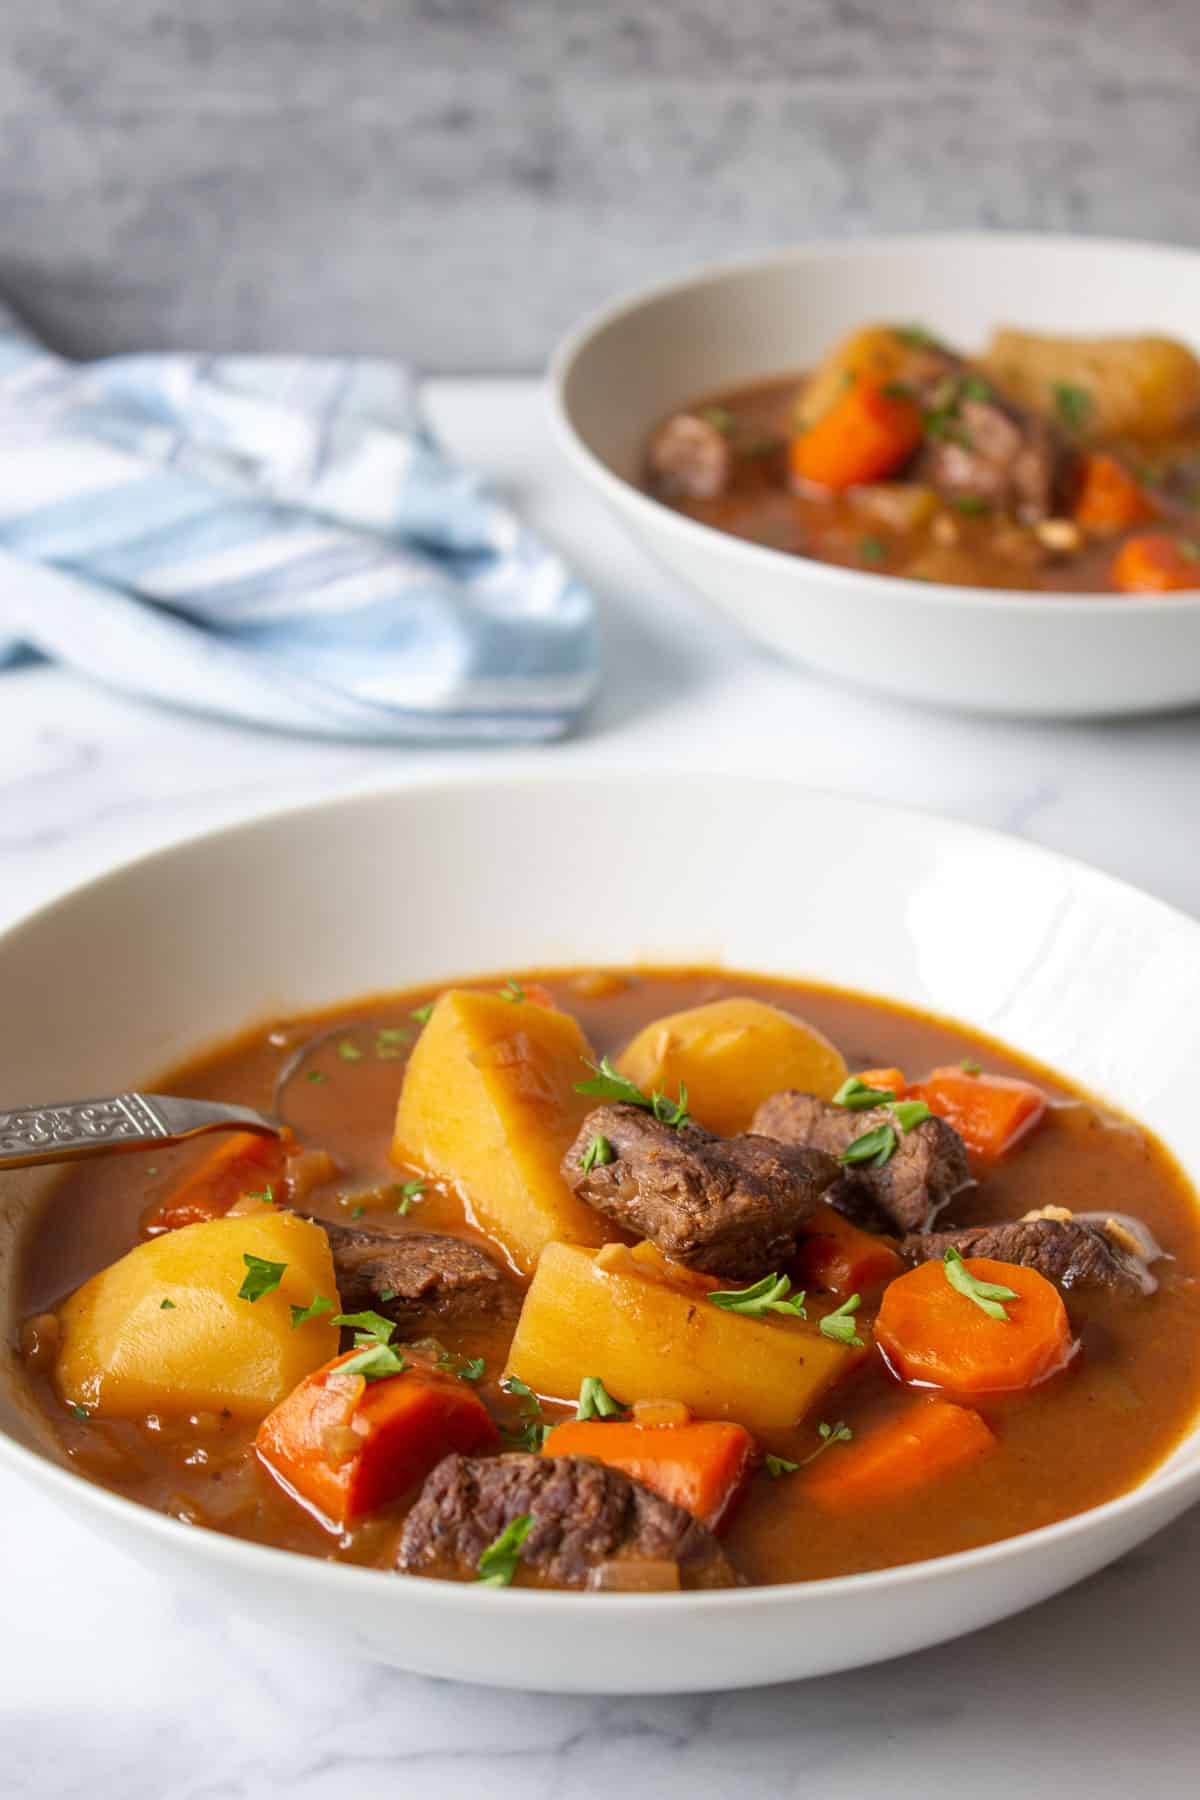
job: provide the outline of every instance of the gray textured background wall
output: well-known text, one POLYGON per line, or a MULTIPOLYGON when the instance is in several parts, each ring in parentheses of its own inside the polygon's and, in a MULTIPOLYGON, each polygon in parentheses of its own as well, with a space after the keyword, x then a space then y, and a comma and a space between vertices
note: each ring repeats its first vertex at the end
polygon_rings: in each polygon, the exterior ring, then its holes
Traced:
POLYGON ((1200 242, 1200 0, 590 0, 4 0, 0 18, 0 288, 62 346, 80 353, 158 344, 340 349, 407 354, 429 369, 533 368, 570 318, 623 286, 709 257, 821 234, 975 224, 1078 228, 1200 242))

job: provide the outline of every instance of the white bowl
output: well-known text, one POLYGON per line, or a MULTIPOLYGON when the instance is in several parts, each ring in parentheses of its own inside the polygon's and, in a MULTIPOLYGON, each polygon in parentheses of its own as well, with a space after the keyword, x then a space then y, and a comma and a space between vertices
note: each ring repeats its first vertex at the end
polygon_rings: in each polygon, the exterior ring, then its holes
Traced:
MULTIPOLYGON (((773 781, 704 777, 603 776, 421 785, 280 814, 185 842, 81 887, 0 937, 0 1094, 8 1104, 114 1091, 258 1018, 433 979, 533 964, 696 961, 819 979, 898 998, 983 1028, 1111 1098, 1153 1128, 1200 1178, 1193 1072, 1200 1063, 1200 926, 1106 877, 1029 845, 953 823, 773 781)), ((221 1589, 231 1603, 345 1650, 434 1675, 536 1689, 663 1692, 729 1688, 814 1675, 891 1656, 979 1627, 1050 1595, 1122 1553, 1200 1497, 1200 1431, 1134 1492, 1072 1519, 986 1548, 881 1573, 725 1593, 632 1597, 482 1590, 311 1560, 188 1527, 90 1484, 62 1467, 44 1426, 23 1401, 11 1358, 0 1384, 0 1463, 174 1581, 221 1589)), ((12 1344, 16 1250, 52 1171, 0 1177, 0 1330, 12 1344)))
POLYGON ((954 344, 977 348, 999 322, 1060 333, 1162 332, 1200 348, 1200 252, 1130 242, 991 234, 914 237, 813 245, 713 268, 638 292, 591 317, 567 338, 552 358, 549 392, 558 435, 573 465, 656 557, 781 655, 897 696, 978 711, 1069 717, 1172 709, 1200 700, 1200 594, 1150 597, 1009 592, 928 583, 834 566, 752 544, 685 517, 639 491, 639 473, 647 434, 662 417, 712 391, 811 366, 828 345, 857 325, 881 319, 917 320, 954 344))

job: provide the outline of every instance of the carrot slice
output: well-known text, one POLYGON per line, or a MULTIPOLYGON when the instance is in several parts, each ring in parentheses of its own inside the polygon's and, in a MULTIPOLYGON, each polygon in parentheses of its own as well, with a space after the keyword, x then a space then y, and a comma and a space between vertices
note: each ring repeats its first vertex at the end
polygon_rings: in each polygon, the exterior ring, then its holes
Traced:
POLYGON ((906 1080, 901 1070, 894 1068, 876 1068, 856 1072, 857 1078, 867 1086, 891 1092, 898 1099, 906 1096, 906 1080))
POLYGON ((801 1287, 824 1289, 840 1297, 864 1291, 895 1279, 905 1268, 902 1259, 883 1239, 860 1229, 826 1203, 819 1202, 798 1245, 798 1276, 801 1287))
POLYGON ((1194 553, 1174 538, 1164 533, 1146 533, 1128 539, 1118 553, 1112 565, 1111 576, 1117 591, 1132 593, 1150 593, 1195 590, 1200 588, 1200 554, 1194 553))
POLYGON ((995 1437, 976 1410, 933 1399, 915 1402, 900 1414, 820 1458, 804 1481, 804 1494, 825 1506, 884 1504, 900 1493, 922 1486, 987 1453, 995 1446, 995 1437))
POLYGON ((359 1352, 351 1350, 305 1378, 263 1421, 255 1438, 258 1455, 277 1480, 339 1529, 395 1499, 420 1480, 446 1454, 490 1447, 499 1440, 496 1428, 481 1400, 456 1377, 421 1367, 369 1382, 360 1373, 340 1374, 340 1365, 359 1352))
POLYGON ((286 1149, 282 1139, 238 1132, 221 1141, 166 1199, 150 1210, 143 1218, 142 1230, 147 1236, 224 1216, 239 1198, 249 1193, 272 1191, 272 1198, 280 1198, 285 1166, 286 1149))
POLYGON ((992 1162, 1002 1157, 1035 1127, 1046 1111, 1046 1098, 1040 1089, 1028 1082, 1013 1078, 975 1074, 956 1064, 934 1069, 921 1081, 911 1085, 907 1097, 925 1101, 932 1112, 950 1124, 961 1136, 969 1151, 983 1162, 992 1162))
POLYGON ((1155 516, 1157 510, 1151 498, 1131 473, 1113 457, 1102 453, 1093 453, 1084 457, 1073 512, 1074 521, 1083 528, 1098 533, 1114 532, 1143 523, 1155 516))
POLYGON ((628 1422, 567 1421, 549 1432, 542 1454, 588 1456, 620 1469, 660 1495, 691 1512, 714 1530, 727 1521, 749 1478, 756 1452, 755 1439, 739 1424, 706 1420, 654 1428, 628 1422))
POLYGON ((925 1383, 968 1395, 995 1393, 1029 1388, 1064 1367, 1072 1348, 1069 1320, 1059 1290, 1034 1269, 986 1258, 965 1258, 963 1266, 974 1279, 1012 1289, 1017 1297, 1004 1303, 1005 1317, 994 1317, 951 1284, 942 1261, 924 1262, 891 1283, 885 1291, 875 1323, 875 1338, 893 1370, 904 1380, 925 1383))
POLYGON ((904 464, 919 444, 922 433, 922 414, 915 401, 885 384, 860 378, 851 384, 815 424, 792 440, 789 455, 791 472, 794 478, 836 491, 883 478, 904 464))

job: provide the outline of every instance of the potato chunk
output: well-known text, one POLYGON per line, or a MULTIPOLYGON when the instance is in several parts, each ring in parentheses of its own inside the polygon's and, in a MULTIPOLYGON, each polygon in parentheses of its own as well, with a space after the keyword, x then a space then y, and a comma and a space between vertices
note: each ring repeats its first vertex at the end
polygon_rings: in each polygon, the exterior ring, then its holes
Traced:
POLYGON ((60 1309, 61 1340, 56 1379, 63 1398, 102 1415, 136 1417, 150 1412, 172 1415, 223 1409, 252 1420, 265 1416, 303 1377, 337 1353, 339 1334, 326 1315, 292 1329, 290 1306, 307 1306, 317 1293, 339 1302, 328 1238, 320 1227, 289 1213, 259 1213, 184 1226, 140 1245, 86 1282, 60 1309), (278 1287, 252 1302, 238 1296, 248 1272, 245 1255, 286 1266, 278 1287))
POLYGON ((906 371, 908 359, 904 342, 893 327, 880 325, 860 328, 843 339, 829 352, 809 375, 802 388, 796 410, 796 426, 806 429, 828 412, 850 382, 865 377, 885 382, 898 380, 906 371))
POLYGON ((644 1027, 616 1059, 616 1066, 648 1094, 659 1089, 676 1098, 681 1083, 686 1086, 690 1114, 709 1130, 724 1136, 747 1130, 759 1103, 782 1088, 795 1088, 829 1100, 847 1076, 847 1066, 837 1049, 819 1032, 791 1014, 752 998, 731 998, 713 1002, 667 1016, 644 1027))
POLYGON ((586 1376, 598 1376, 610 1392, 626 1404, 648 1399, 680 1401, 700 1418, 736 1420, 760 1436, 788 1429, 820 1401, 833 1383, 856 1366, 866 1352, 824 1339, 813 1322, 779 1319, 763 1322, 717 1308, 706 1299, 713 1282, 656 1272, 652 1262, 620 1245, 597 1253, 556 1242, 546 1247, 527 1295, 510 1350, 507 1371, 547 1398, 573 1400, 586 1376))
POLYGON ((1150 440, 1172 434, 1200 414, 1200 361, 1185 345, 1169 338, 1147 336, 1080 338, 1049 336, 999 328, 993 335, 984 363, 1001 389, 1015 401, 1069 425, 1086 439, 1118 435, 1150 440))
POLYGON ((493 1238, 523 1272, 532 1270, 544 1245, 553 1239, 595 1246, 616 1237, 616 1230, 569 1190, 558 1168, 593 1101, 575 1091, 574 1083, 587 1079, 592 1052, 575 1019, 562 1011, 485 992, 451 989, 440 997, 410 1059, 396 1113, 393 1156, 460 1187, 480 1228, 493 1238))

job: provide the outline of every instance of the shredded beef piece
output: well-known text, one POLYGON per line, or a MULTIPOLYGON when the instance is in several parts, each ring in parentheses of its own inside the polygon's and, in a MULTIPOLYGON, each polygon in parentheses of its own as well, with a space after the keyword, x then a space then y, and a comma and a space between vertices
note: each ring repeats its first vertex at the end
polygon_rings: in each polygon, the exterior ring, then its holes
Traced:
POLYGON ((406 1520, 399 1544, 397 1567, 404 1572, 467 1580, 475 1577, 481 1555, 517 1518, 527 1514, 532 1525, 520 1551, 520 1563, 545 1581, 565 1587, 584 1587, 592 1570, 612 1560, 674 1561, 685 1588, 728 1587, 737 1579, 713 1534, 688 1512, 657 1495, 621 1471, 588 1458, 519 1453, 490 1458, 449 1455, 433 1469, 406 1520))
POLYGON ((918 1231, 927 1229, 952 1196, 972 1183, 965 1147, 957 1133, 943 1121, 932 1116, 903 1133, 886 1107, 855 1111, 787 1089, 770 1097, 756 1110, 753 1130, 788 1145, 808 1145, 837 1158, 855 1140, 881 1125, 891 1125, 897 1133, 897 1148, 887 1163, 878 1168, 861 1165, 842 1168, 840 1185, 829 1197, 832 1203, 857 1221, 871 1224, 873 1215, 881 1215, 891 1230, 918 1231))
POLYGON ((352 1229, 324 1219, 317 1220, 330 1238, 342 1308, 347 1312, 374 1310, 408 1329, 416 1325, 434 1325, 499 1311, 515 1310, 518 1294, 497 1265, 478 1245, 450 1235, 418 1231, 380 1232, 352 1229))
POLYGON ((612 1104, 591 1111, 561 1164, 564 1177, 577 1194, 597 1210, 651 1241, 670 1259, 725 1278, 752 1278, 780 1267, 795 1253, 797 1234, 818 1198, 837 1179, 837 1166, 821 1151, 794 1148, 751 1134, 722 1139, 692 1124, 677 1130, 634 1105, 612 1104), (615 1154, 612 1161, 582 1168, 594 1139, 604 1138, 615 1154))
POLYGON ((1033 1268, 1060 1287, 1090 1286, 1137 1293, 1148 1292, 1145 1262, 1122 1251, 1100 1228, 1076 1220, 1039 1219, 913 1234, 902 1241, 901 1253, 916 1262, 942 1258, 950 1246, 965 1256, 987 1258, 1033 1268))

